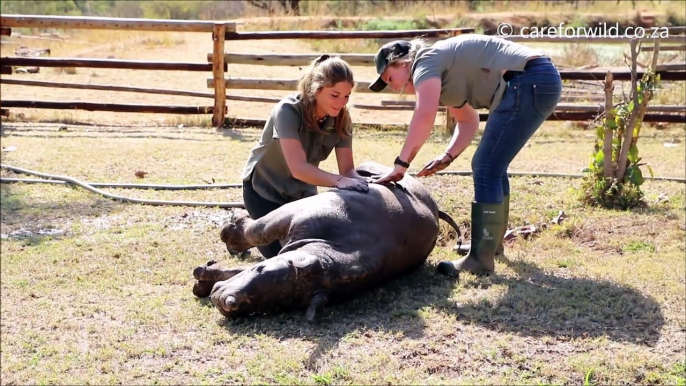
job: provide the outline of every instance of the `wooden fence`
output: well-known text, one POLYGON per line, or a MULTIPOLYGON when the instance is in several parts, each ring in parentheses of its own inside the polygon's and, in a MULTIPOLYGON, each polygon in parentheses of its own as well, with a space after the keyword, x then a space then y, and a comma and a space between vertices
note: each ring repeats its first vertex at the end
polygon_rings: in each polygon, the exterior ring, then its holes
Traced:
MULTIPOLYGON (((229 64, 272 66, 307 66, 318 54, 266 54, 225 52, 226 41, 240 40, 291 39, 394 39, 420 36, 435 39, 475 32, 472 28, 438 29, 395 31, 279 31, 237 32, 235 23, 228 21, 196 21, 42 16, 0 15, 0 31, 3 36, 11 36, 13 28, 45 28, 123 30, 209 33, 212 41, 212 50, 203 62, 164 62, 111 59, 16 57, 0 57, 0 67, 3 75, 12 74, 12 67, 67 67, 206 72, 211 74, 205 87, 212 89, 210 93, 113 85, 74 84, 0 78, 2 84, 38 87, 80 89, 185 96, 213 99, 212 106, 179 106, 99 103, 93 102, 1 100, 2 108, 72 109, 100 111, 187 114, 212 114, 214 126, 224 125, 227 113, 227 101, 249 101, 275 104, 280 98, 227 95, 227 89, 273 90, 295 90, 299 79, 263 79, 226 76, 229 64)), ((604 81, 606 70, 563 70, 559 71, 563 80, 574 80, 574 84, 565 84, 565 95, 550 120, 591 120, 604 109, 604 99, 599 82, 594 84, 587 81, 604 81), (596 104, 568 104, 567 102, 578 100, 579 96, 596 104)), ((686 122, 686 109, 682 106, 651 106, 644 120, 648 122, 686 122)), ((657 70, 663 81, 686 81, 686 63, 659 66, 657 70)), ((413 110, 413 102, 390 101, 382 100, 379 105, 359 104, 354 108, 377 110, 413 110)), ((354 66, 373 66, 373 54, 335 53, 354 66)), ((631 72, 617 71, 612 73, 615 81, 631 81, 631 72)), ((660 39, 661 42, 682 43, 686 41, 684 35, 660 39)), ((358 81, 356 92, 368 93, 369 81, 358 81)), ((572 42, 570 38, 547 38, 551 41, 572 42)), ((610 39, 596 38, 585 42, 598 43, 610 39)), ((509 40, 526 41, 520 37, 513 37, 509 40)), ((486 120, 488 115, 481 114, 481 120, 486 120)), ((612 42, 622 41, 617 38, 611 38, 612 42)), ((255 120, 244 119, 238 121, 251 122, 255 120)), ((661 50, 671 47, 662 45, 661 50)))
MULTIPOLYGON (((0 22, 4 35, 11 35, 11 28, 42 28, 144 31, 212 33, 213 42, 213 52, 218 55, 224 52, 224 34, 235 32, 235 22, 137 19, 87 17, 28 16, 20 15, 0 15, 0 22)), ((3 74, 11 73, 11 66, 109 68, 124 69, 182 71, 206 71, 212 72, 214 79, 223 79, 227 69, 222 60, 212 63, 201 62, 193 63, 146 62, 109 59, 86 59, 18 58, 1 57, 0 64, 3 74)), ((2 107, 23 107, 57 109, 78 109, 94 111, 142 112, 192 114, 213 114, 213 123, 221 125, 226 112, 223 84, 215 88, 214 106, 182 106, 120 105, 80 102, 55 102, 3 100, 2 107)))

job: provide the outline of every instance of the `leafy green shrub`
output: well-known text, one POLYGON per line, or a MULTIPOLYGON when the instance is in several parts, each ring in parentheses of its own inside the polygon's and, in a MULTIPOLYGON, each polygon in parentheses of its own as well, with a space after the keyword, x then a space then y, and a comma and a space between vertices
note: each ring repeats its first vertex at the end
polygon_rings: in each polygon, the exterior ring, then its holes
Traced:
POLYGON ((604 120, 596 122, 596 139, 593 156, 582 182, 580 189, 582 199, 585 203, 615 209, 627 209, 636 207, 645 206, 644 194, 641 187, 644 182, 641 166, 646 166, 652 177, 653 172, 650 166, 642 162, 637 145, 642 119, 648 103, 652 97, 659 80, 651 67, 637 83, 636 89, 631 94, 636 96, 637 105, 634 100, 623 102, 615 106, 607 113, 604 120), (605 138, 608 133, 612 136, 610 151, 611 158, 606 160, 605 138))

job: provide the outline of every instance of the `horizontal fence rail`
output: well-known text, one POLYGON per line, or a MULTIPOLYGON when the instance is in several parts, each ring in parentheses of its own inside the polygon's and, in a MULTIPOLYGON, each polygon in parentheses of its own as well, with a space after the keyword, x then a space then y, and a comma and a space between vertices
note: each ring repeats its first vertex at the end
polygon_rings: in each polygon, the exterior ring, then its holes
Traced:
POLYGON ((443 37, 456 36, 465 33, 472 33, 476 30, 473 28, 456 28, 452 29, 434 29, 412 30, 386 31, 270 31, 244 32, 226 31, 225 40, 266 40, 289 39, 389 39, 413 37, 443 37))
MULTIPOLYGON (((299 79, 271 79, 249 78, 229 78, 225 80, 226 88, 239 89, 266 90, 296 90, 299 79)), ((372 91, 368 89, 370 82, 362 81, 357 81, 356 84, 355 91, 358 92, 370 93, 372 91)), ((214 88, 215 84, 214 79, 208 79, 207 84, 208 88, 214 88)), ((389 87, 379 93, 392 93, 397 94, 397 92, 391 90, 389 87)))
MULTIPOLYGON (((242 64, 272 66, 304 66, 309 65, 312 60, 320 56, 320 53, 292 54, 250 53, 224 53, 224 62, 231 64, 242 64)), ((350 53, 331 53, 330 56, 337 56, 349 63, 351 65, 374 65, 374 54, 350 53)), ((686 71, 686 63, 659 64, 656 69, 658 72, 677 71, 686 71)), ((560 70, 566 73, 572 74, 576 72, 589 72, 596 73, 601 71, 583 70, 560 70)), ((207 53, 207 58, 208 62, 213 62, 215 56, 211 53, 207 53)), ((660 52, 664 48, 660 45, 660 52)), ((603 81, 605 73, 603 71, 603 81)))
MULTIPOLYGON (((555 112, 548 117, 547 121, 589 121, 597 118, 597 113, 589 112, 555 112)), ((643 122, 679 123, 686 123, 686 115, 652 114, 645 114, 643 122)), ((234 127, 263 127, 266 123, 266 119, 248 118, 236 118, 230 120, 230 125, 234 127)), ((400 124, 383 124, 361 123, 359 125, 368 126, 372 125, 377 126, 408 126, 408 123, 400 124)), ((479 113, 480 122, 486 122, 488 118, 488 113, 479 113)))
MULTIPOLYGON (((215 98, 214 93, 206 93, 189 91, 175 90, 156 89, 137 87, 133 87, 109 85, 81 84, 26 80, 0 78, 0 84, 17 85, 36 87, 57 88, 93 90, 142 93, 164 95, 183 96, 205 98, 215 98)), ((226 99, 231 99, 228 95, 226 99)))
POLYGON ((88 29, 114 30, 145 31, 166 31, 189 32, 212 32, 215 24, 224 24, 228 32, 235 31, 235 22, 186 20, 120 18, 61 16, 23 15, 0 15, 0 26, 14 28, 18 27, 31 28, 88 29))
MULTIPOLYGON (((64 58, 38 58, 16 57, 1 57, 0 64, 6 66, 47 67, 64 67, 87 68, 114 69, 157 70, 168 71, 212 72, 213 67, 212 63, 155 62, 151 61, 103 59, 86 59, 64 58)), ((224 63, 224 72, 228 66, 224 63)))
MULTIPOLYGON (((226 88, 239 89, 280 90, 295 90, 300 79, 276 79, 248 78, 236 77, 225 79, 226 88)), ((591 71, 559 70, 562 80, 604 80, 607 71, 591 71)), ((686 81, 686 71, 680 72, 657 71, 662 80, 681 81, 686 81)), ((627 81, 631 80, 631 73, 627 71, 625 72, 612 72, 614 80, 622 81, 627 81)), ((368 93, 372 91, 368 89, 370 82, 366 81, 358 81, 354 91, 368 93)), ((214 88, 215 84, 215 79, 207 79, 207 88, 214 88)), ((393 91, 389 88, 385 88, 381 93, 392 93, 397 94, 397 91, 393 91)), ((638 78, 643 77, 644 71, 637 71, 638 78)))
MULTIPOLYGON (((686 44, 681 44, 679 45, 668 45, 662 46, 662 44, 659 48, 660 52, 675 51, 686 51, 686 44)), ((644 46, 640 48, 640 52, 644 52, 648 51, 652 52, 655 48, 652 46, 644 46)))
MULTIPOLYGON (((202 98, 215 98, 214 93, 177 90, 159 89, 125 86, 67 83, 27 80, 0 78, 0 84, 17 85, 36 87, 96 90, 141 93, 163 95, 184 96, 202 98)), ((380 105, 365 105, 355 104, 354 108, 361 108, 377 110, 385 109, 394 110, 394 107, 401 107, 396 110, 402 110, 406 109, 411 110, 414 108, 414 101, 408 101, 382 100, 380 105)), ((225 99, 238 101, 272 103, 277 103, 282 99, 277 97, 267 97, 245 96, 233 95, 227 94, 225 99)), ((569 111, 602 111, 605 105, 560 104, 558 108, 569 111)), ((675 112, 686 112, 686 106, 658 106, 648 106, 648 111, 675 112)), ((590 98, 604 100, 603 95, 580 95, 575 98, 580 99, 590 98)))
MULTIPOLYGON (((0 84, 16 85, 36 87, 76 89, 127 92, 149 94, 183 96, 202 98, 215 98, 215 93, 148 88, 128 86, 85 84, 54 82, 14 79, 0 78, 0 84)), ((226 94, 225 99, 228 100, 249 102, 272 103, 277 103, 282 99, 277 97, 242 96, 238 95, 226 94)), ((576 95, 562 95, 561 102, 581 100, 596 101, 604 101, 604 95, 593 94, 587 91, 576 95)), ((400 105, 394 105, 393 102, 400 102, 412 104, 415 102, 407 101, 382 101, 380 105, 367 105, 364 107, 356 106, 359 108, 363 108, 375 110, 382 110, 386 108, 389 110, 393 110, 392 106, 402 106, 400 105)), ((563 90, 567 92, 572 90, 563 90)))
MULTIPOLYGON (((193 97, 211 99, 215 98, 215 93, 177 90, 147 88, 128 86, 85 84, 67 83, 27 80, 0 78, 0 84, 17 85, 33 87, 76 89, 127 92, 149 94, 193 97)), ((382 100, 380 105, 360 104, 351 104, 351 107, 357 109, 410 111, 414 109, 414 101, 382 100)), ((604 104, 591 105, 579 104, 559 104, 556 110, 575 112, 604 112, 604 104)), ((278 103, 282 98, 274 97, 243 96, 226 94, 226 100, 250 102, 271 103, 278 103)), ((648 105, 648 111, 663 112, 686 112, 686 106, 648 105)), ((594 99, 600 101, 605 100, 602 95, 594 96, 582 95, 572 99, 594 99)))
MULTIPOLYGON (((556 111, 583 112, 603 112, 605 108, 604 104, 591 105, 585 104, 558 104, 556 107, 556 111)), ((665 112, 682 112, 686 113, 686 105, 649 105, 646 111, 665 112)), ((383 107, 405 107, 411 110, 415 108, 415 102, 411 101, 400 101, 382 100, 381 105, 383 107)))
POLYGON ((45 109, 68 110, 102 111, 115 112, 140 113, 186 114, 211 114, 215 111, 213 106, 176 106, 154 105, 128 104, 118 104, 62 101, 62 102, 35 101, 19 100, 7 100, 2 102, 2 106, 6 108, 28 108, 45 109))
MULTIPOLYGON (((127 92, 150 94, 164 95, 183 96, 214 99, 216 94, 207 92, 207 93, 190 91, 162 89, 144 88, 140 87, 108 85, 82 84, 53 82, 0 78, 0 84, 19 85, 37 87, 76 89, 127 92)), ((226 100, 242 101, 249 102, 278 103, 282 98, 230 95, 225 95, 226 100)))
MULTIPOLYGON (((298 54, 262 54, 224 53, 224 62, 231 64, 242 64, 272 66, 306 66, 314 59, 322 55, 318 53, 298 54)), ((344 60, 351 65, 355 66, 360 65, 374 65, 374 54, 355 54, 333 53, 329 56, 337 56, 344 60)), ((214 55, 211 53, 207 53, 207 62, 214 62, 214 55)))

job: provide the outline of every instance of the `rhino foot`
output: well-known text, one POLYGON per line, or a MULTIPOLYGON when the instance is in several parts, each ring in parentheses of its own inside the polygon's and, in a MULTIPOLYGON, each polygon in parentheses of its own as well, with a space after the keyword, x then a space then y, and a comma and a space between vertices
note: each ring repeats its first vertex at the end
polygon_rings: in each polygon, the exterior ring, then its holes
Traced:
POLYGON ((212 301, 218 309, 223 316, 227 317, 232 316, 239 307, 239 303, 234 294, 234 290, 223 282, 218 282, 213 288, 210 295, 212 301))
POLYGON ((196 280, 196 282, 193 287, 193 294, 198 297, 202 298, 210 296, 214 284, 220 281, 227 280, 243 271, 246 267, 232 268, 225 268, 220 265, 214 260, 210 260, 204 265, 196 267, 193 271, 193 275, 196 280))
POLYGON ((437 271, 441 274, 450 278, 454 278, 459 284, 460 275, 460 271, 456 269, 452 262, 446 261, 444 261, 439 263, 437 267, 437 271))
POLYGON ((309 322, 314 322, 321 313, 324 307, 328 302, 328 295, 324 293, 317 293, 312 299, 306 312, 306 317, 309 322))
POLYGON ((242 254, 252 247, 247 241, 245 235, 246 224, 252 221, 247 211, 243 209, 233 210, 230 218, 220 231, 220 240, 225 243, 228 252, 233 256, 244 255, 242 254))
POLYGON ((199 298, 204 298, 209 296, 213 287, 214 283, 210 282, 202 281, 196 281, 194 284, 192 291, 195 296, 199 298))

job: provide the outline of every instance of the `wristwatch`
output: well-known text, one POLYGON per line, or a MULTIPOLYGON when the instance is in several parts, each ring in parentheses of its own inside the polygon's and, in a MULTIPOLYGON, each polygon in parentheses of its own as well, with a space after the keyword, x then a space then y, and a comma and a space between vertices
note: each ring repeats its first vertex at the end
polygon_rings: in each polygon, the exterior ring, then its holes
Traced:
POLYGON ((410 166, 410 164, 401 160, 398 155, 395 160, 394 163, 394 164, 399 165, 405 168, 409 168, 410 166))

